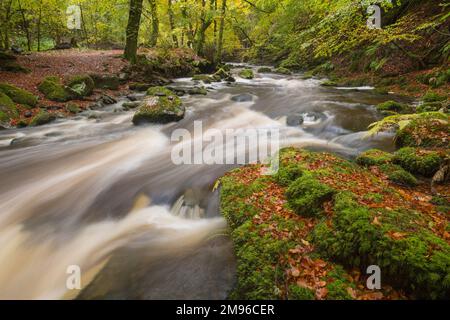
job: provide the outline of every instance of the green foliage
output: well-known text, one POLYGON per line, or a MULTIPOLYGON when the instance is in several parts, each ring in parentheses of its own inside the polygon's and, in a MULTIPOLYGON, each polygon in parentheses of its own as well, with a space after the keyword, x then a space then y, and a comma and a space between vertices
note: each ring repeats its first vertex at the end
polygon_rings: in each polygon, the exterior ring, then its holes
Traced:
POLYGON ((356 158, 356 162, 361 165, 368 166, 374 166, 389 163, 392 161, 393 155, 387 152, 382 151, 377 149, 372 149, 362 153, 356 158))
POLYGON ((422 98, 422 100, 425 102, 438 102, 447 100, 447 96, 440 95, 437 93, 430 91, 429 90, 422 98))
POLYGON ((323 203, 331 199, 334 192, 334 190, 326 185, 321 183, 315 178, 309 175, 304 175, 293 182, 289 186, 286 193, 290 207, 297 213, 304 216, 312 216, 319 215, 323 209, 323 203))
POLYGON ((38 98, 31 93, 25 90, 9 84, 5 83, 0 83, 0 91, 7 95, 13 101, 19 104, 21 104, 27 107, 33 107, 37 105, 38 99, 38 98))
POLYGON ((406 147, 399 150, 395 153, 394 159, 394 163, 398 164, 408 171, 430 177, 438 170, 443 160, 440 154, 434 151, 428 151, 410 147, 406 147))
POLYGON ((288 186, 294 181, 302 175, 302 170, 301 166, 297 163, 293 162, 288 162, 284 163, 280 163, 280 166, 278 171, 274 177, 275 179, 278 183, 279 184, 283 186, 288 186))
POLYGON ((289 290, 288 295, 288 299, 291 300, 314 300, 315 298, 315 294, 313 290, 295 285, 290 285, 288 289, 289 290))

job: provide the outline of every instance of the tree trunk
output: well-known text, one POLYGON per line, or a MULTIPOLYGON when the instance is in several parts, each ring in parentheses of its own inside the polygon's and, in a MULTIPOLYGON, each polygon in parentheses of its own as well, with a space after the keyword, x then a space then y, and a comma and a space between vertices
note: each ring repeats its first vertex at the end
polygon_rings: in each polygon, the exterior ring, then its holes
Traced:
POLYGON ((143 5, 143 0, 130 0, 129 17, 126 32, 126 43, 124 55, 126 59, 133 63, 136 63, 136 58, 138 41, 138 37, 140 24, 143 5))
POLYGON ((27 40, 27 47, 28 51, 31 51, 31 34, 29 28, 29 24, 25 16, 25 12, 22 7, 21 2, 22 1, 18 0, 19 10, 21 14, 22 22, 22 26, 25 32, 27 40))
POLYGON ((222 60, 223 40, 224 27, 225 23, 226 5, 226 0, 222 0, 222 4, 220 20, 219 33, 218 38, 217 49, 215 59, 215 63, 220 63, 222 60))
POLYGON ((40 0, 39 5, 39 11, 37 25, 37 50, 38 52, 41 51, 41 30, 42 12, 42 0, 40 0))
MULTIPOLYGON (((200 20, 201 24, 197 33, 195 46, 195 50, 198 55, 203 55, 204 47, 206 36, 206 32, 208 28, 211 24, 213 20, 211 16, 207 16, 206 7, 206 0, 201 0, 202 2, 202 12, 200 18, 200 20)), ((210 0, 210 7, 211 11, 213 9, 215 0, 210 0)))
POLYGON ((193 29, 192 24, 188 16, 187 9, 187 0, 184 0, 182 7, 181 13, 185 23, 183 26, 184 31, 183 34, 183 44, 184 42, 184 34, 186 34, 187 40, 187 47, 192 48, 192 45, 194 41, 194 33, 193 29), (187 20, 187 25, 188 27, 186 28, 186 22, 187 20))
POLYGON ((159 34, 159 21, 157 9, 157 5, 156 0, 149 0, 151 13, 152 21, 152 29, 150 37, 149 44, 151 47, 155 47, 157 43, 159 34))
POLYGON ((83 32, 85 41, 88 46, 89 46, 89 40, 86 25, 85 20, 83 7, 82 7, 81 3, 79 3, 81 19, 82 27, 83 32))
POLYGON ((178 41, 177 37, 175 33, 175 29, 174 14, 172 7, 172 0, 168 0, 168 10, 169 22, 172 35, 172 40, 174 44, 175 47, 178 47, 178 41))

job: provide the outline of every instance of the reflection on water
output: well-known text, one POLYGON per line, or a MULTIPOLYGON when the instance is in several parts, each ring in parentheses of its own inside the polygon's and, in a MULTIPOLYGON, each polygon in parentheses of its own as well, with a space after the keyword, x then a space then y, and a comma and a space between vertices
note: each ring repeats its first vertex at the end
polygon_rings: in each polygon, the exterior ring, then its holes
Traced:
MULTIPOLYGON (((69 120, 61 119, 47 126, 0 132, 0 244, 0 298, 58 299, 62 298, 151 299, 223 299, 233 285, 235 265, 232 246, 226 234, 226 224, 219 214, 218 194, 212 190, 215 180, 232 167, 228 165, 173 165, 170 156, 174 142, 170 142, 170 133, 177 128, 185 128, 193 132, 193 120, 203 120, 203 129, 278 128, 282 135, 281 146, 291 145, 321 150, 328 150, 350 157, 367 148, 376 147, 388 150, 393 148, 391 135, 380 135, 370 140, 364 139, 364 131, 368 124, 380 118, 373 105, 385 99, 368 90, 343 90, 320 87, 317 79, 302 80, 300 76, 269 76, 265 74, 250 80, 239 79, 233 84, 216 83, 208 86, 208 96, 184 96, 183 100, 188 109, 185 119, 175 124, 134 127, 131 123, 132 112, 120 111, 125 99, 98 112, 95 119, 87 112, 69 120), (65 286, 68 265, 79 265, 82 271, 82 292, 67 291, 65 286)), ((192 86, 190 79, 179 79, 174 86, 192 86)))

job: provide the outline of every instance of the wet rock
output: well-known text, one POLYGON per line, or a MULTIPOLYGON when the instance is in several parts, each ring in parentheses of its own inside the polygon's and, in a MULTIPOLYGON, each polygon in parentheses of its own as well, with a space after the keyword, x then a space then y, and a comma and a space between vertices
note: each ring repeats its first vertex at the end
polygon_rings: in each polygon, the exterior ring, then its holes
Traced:
POLYGON ((25 106, 34 107, 37 105, 38 99, 37 97, 32 94, 32 93, 20 88, 16 87, 16 86, 5 83, 0 83, 0 91, 7 95, 10 99, 16 103, 21 104, 25 106))
POLYGON ((142 92, 148 90, 151 86, 152 88, 152 84, 146 83, 134 82, 129 84, 129 88, 130 90, 142 92))
POLYGON ((131 102, 127 102, 123 103, 123 106, 122 104, 123 109, 127 110, 132 109, 134 109, 140 106, 141 102, 139 101, 135 101, 131 102))
POLYGON ((38 126, 50 123, 56 119, 56 116, 53 114, 49 113, 45 111, 40 111, 39 113, 34 116, 30 122, 29 126, 38 126))
POLYGON ((240 94, 232 97, 231 100, 237 102, 249 102, 253 100, 253 96, 247 93, 243 93, 245 94, 240 94))
POLYGON ((80 113, 81 109, 77 104, 73 103, 68 103, 66 107, 68 111, 74 114, 80 113))
POLYGON ((71 100, 73 96, 70 91, 65 88, 62 84, 59 78, 55 76, 49 76, 44 79, 38 86, 39 91, 44 94, 45 97, 50 100, 59 102, 63 102, 71 100))
POLYGON ((140 103, 138 111, 135 114, 132 120, 135 125, 139 125, 145 123, 167 123, 184 119, 185 109, 182 105, 181 101, 175 94, 175 93, 168 89, 163 87, 153 87, 148 90, 147 94, 148 96, 140 103))
POLYGON ((90 76, 86 75, 78 75, 73 77, 68 81, 66 89, 68 89, 70 93, 74 96, 78 98, 83 98, 92 94, 95 87, 95 84, 93 80, 90 76))
POLYGON ((246 79, 252 79, 254 78, 254 74, 252 70, 253 69, 245 69, 241 71, 240 70, 239 75, 240 77, 246 79))
POLYGON ((271 73, 273 72, 271 68, 269 67, 262 67, 258 69, 257 72, 260 73, 271 73))
POLYGON ((278 67, 280 68, 276 68, 274 72, 278 74, 287 75, 291 75, 292 73, 289 69, 282 67, 278 67))
POLYGON ((88 106, 89 109, 94 110, 99 109, 104 107, 103 103, 100 101, 98 101, 88 106))
POLYGON ((120 85, 121 80, 118 76, 110 75, 95 74, 91 74, 90 76, 93 80, 96 88, 103 89, 118 90, 120 85))
POLYGON ((101 96, 99 100, 100 101, 105 105, 109 105, 117 103, 117 100, 114 98, 108 95, 105 94, 101 96))
POLYGON ((303 115, 295 114, 294 115, 290 115, 287 117, 287 121, 286 121, 288 126, 296 127, 301 125, 305 122, 304 121, 303 115))
POLYGON ((24 115, 26 118, 30 118, 32 116, 32 112, 30 111, 26 111, 24 114, 24 115))
POLYGON ((126 95, 126 98, 131 101, 133 102, 135 101, 142 100, 143 96, 138 94, 128 94, 130 95, 126 95))

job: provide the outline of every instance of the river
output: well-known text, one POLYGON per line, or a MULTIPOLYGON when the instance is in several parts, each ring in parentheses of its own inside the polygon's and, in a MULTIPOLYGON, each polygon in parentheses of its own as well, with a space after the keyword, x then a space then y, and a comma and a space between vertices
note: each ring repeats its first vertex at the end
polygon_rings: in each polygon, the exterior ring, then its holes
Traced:
MULTIPOLYGON (((131 120, 134 111, 121 111, 121 105, 126 99, 97 111, 87 111, 69 119, 60 119, 53 123, 39 127, 0 131, 0 288, 0 299, 224 299, 235 281, 235 262, 225 220, 220 216, 217 190, 213 191, 214 182, 233 166, 227 165, 174 165, 171 160, 172 143, 169 135, 176 128, 193 129, 194 121, 202 121, 204 129, 276 128, 283 133, 282 144, 336 152, 346 157, 354 157, 359 151, 374 147, 392 151, 392 135, 387 134, 371 139, 364 139, 364 132, 369 124, 381 118, 374 105, 387 99, 366 88, 321 88, 319 80, 302 78, 300 74, 289 76, 256 73, 255 80, 238 79, 234 84, 212 83, 207 96, 183 96, 182 100, 187 109, 185 119, 176 124, 133 126, 131 120), (67 268, 72 265, 80 266, 82 290, 67 290, 67 268), (301 125, 287 126, 299 114, 304 121, 301 125)), ((192 86, 190 79, 176 79, 174 86, 192 86)))

